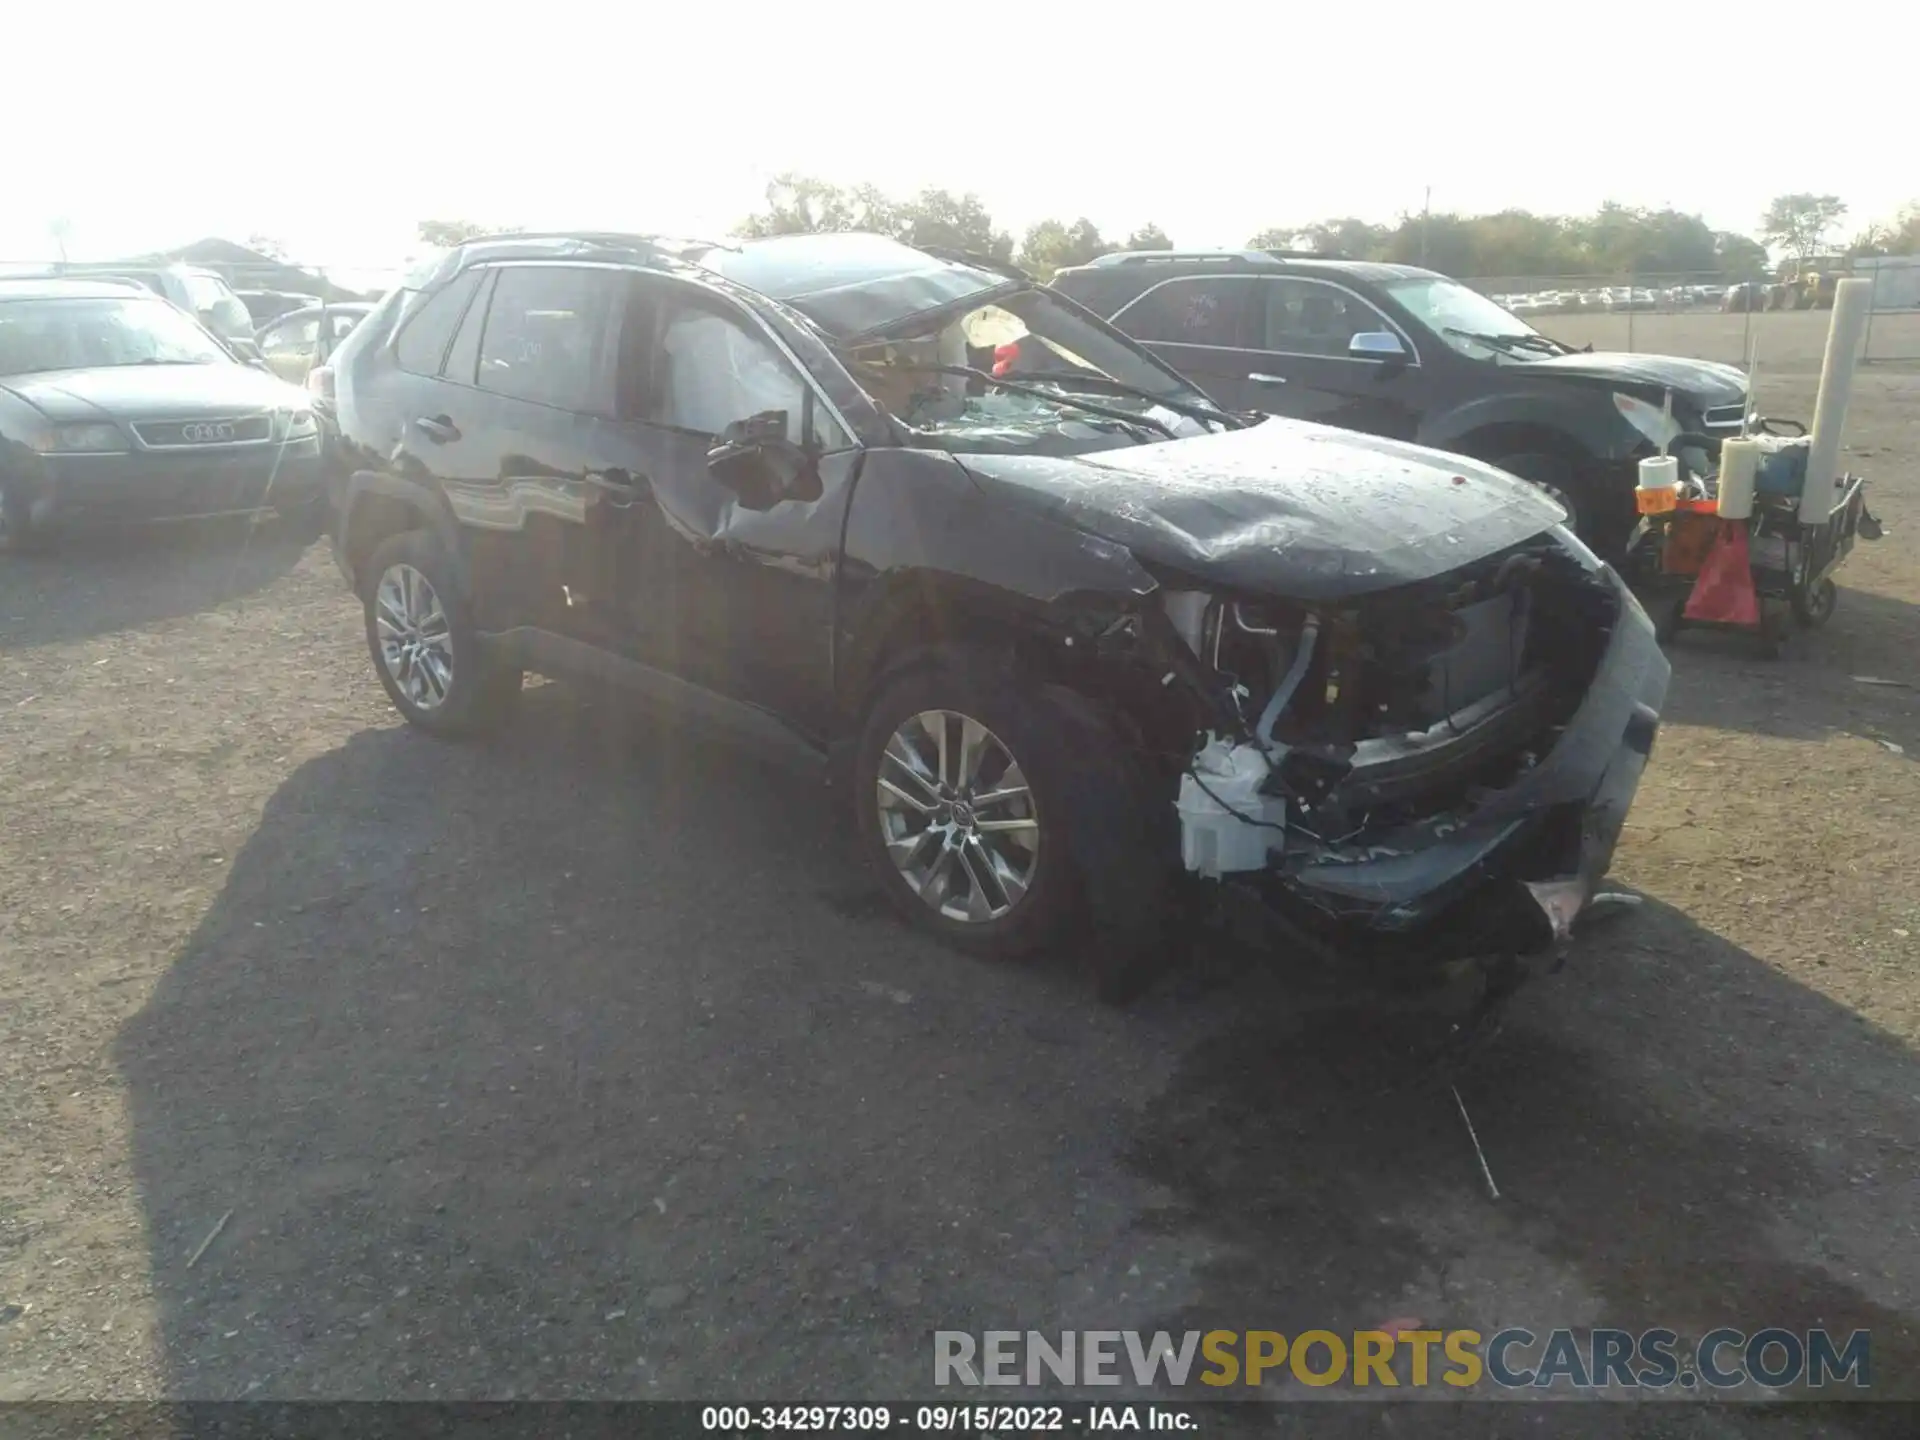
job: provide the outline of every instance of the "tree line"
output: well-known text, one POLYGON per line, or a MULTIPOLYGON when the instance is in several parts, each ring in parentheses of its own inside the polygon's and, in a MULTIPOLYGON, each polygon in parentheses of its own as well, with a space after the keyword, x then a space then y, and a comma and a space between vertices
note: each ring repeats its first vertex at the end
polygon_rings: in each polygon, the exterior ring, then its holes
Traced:
MULTIPOLYGON (((1826 254, 1903 254, 1920 252, 1920 205, 1910 205, 1891 220, 1869 225, 1844 242, 1836 242, 1848 208, 1833 195, 1798 193, 1774 198, 1753 234, 1713 230, 1699 215, 1606 202, 1587 216, 1550 216, 1514 208, 1490 214, 1410 214, 1385 224, 1349 217, 1265 229, 1247 239, 1249 248, 1286 249, 1413 264, 1465 278, 1714 274, 1730 280, 1760 279, 1774 269, 1768 248, 1800 264, 1826 254)), ((1106 236, 1090 219, 1046 219, 1029 226, 1018 237, 999 227, 977 195, 930 188, 908 197, 891 196, 870 185, 846 187, 800 174, 783 174, 767 185, 763 205, 734 228, 745 239, 799 233, 863 231, 889 235, 920 248, 967 252, 1017 266, 1042 278, 1114 251, 1173 248, 1173 241, 1159 225, 1146 224, 1122 238, 1106 236)), ((458 221, 422 221, 418 231, 424 243, 447 246, 482 233, 511 233, 458 221)))

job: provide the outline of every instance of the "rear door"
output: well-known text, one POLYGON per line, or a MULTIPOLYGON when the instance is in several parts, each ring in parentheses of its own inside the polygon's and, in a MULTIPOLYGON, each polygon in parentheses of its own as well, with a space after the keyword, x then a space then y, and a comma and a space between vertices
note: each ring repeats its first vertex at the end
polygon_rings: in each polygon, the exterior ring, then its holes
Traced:
POLYGON ((624 272, 604 267, 539 262, 495 266, 446 350, 435 408, 415 419, 413 429, 436 458, 442 488, 468 537, 473 579, 485 629, 536 626, 604 647, 615 643, 617 628, 611 588, 598 568, 603 517, 597 504, 607 482, 602 429, 614 413, 614 357, 624 285, 624 272))
POLYGON ((1189 275, 1172 277, 1151 287, 1112 317, 1114 326, 1143 344, 1191 380, 1216 401, 1233 409, 1252 409, 1284 414, 1285 396, 1251 378, 1250 347, 1256 343, 1256 277, 1237 275, 1189 275))

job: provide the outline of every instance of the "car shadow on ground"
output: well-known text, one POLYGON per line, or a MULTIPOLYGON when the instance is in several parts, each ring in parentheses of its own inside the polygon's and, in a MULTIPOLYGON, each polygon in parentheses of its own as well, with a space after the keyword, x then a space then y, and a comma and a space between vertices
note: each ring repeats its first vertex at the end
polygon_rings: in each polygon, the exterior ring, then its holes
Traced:
POLYGON ((1910 1201, 1920 1174, 1909 1138, 1920 1115, 1920 1067, 1909 1048, 1656 901, 1582 939, 1566 972, 1520 996, 1500 1036, 1456 1080, 1499 1195, 1493 1199, 1450 1088, 1454 1080, 1428 1062, 1425 1021, 1352 1007, 1300 1017, 1276 1001, 1249 1004, 1237 1025, 1193 1053, 1140 1118, 1130 1163, 1168 1188, 1169 1203, 1148 1225, 1204 1230, 1220 1249, 1196 1298, 1164 1318, 1168 1329, 1254 1323, 1280 1331, 1366 1329, 1393 1318, 1441 1329, 1602 1325, 1670 1328, 1694 1338, 1717 1326, 1870 1329, 1878 1395, 1919 1398, 1920 1327, 1905 1261, 1866 1281, 1889 1250, 1911 1246, 1910 1201))
POLYGON ((1408 1062, 1409 1024, 1346 1008, 1307 1014, 1243 956, 1205 985, 1166 985, 1128 1013, 1102 1008, 1065 976, 962 962, 859 904, 818 783, 739 746, 628 718, 545 685, 512 732, 487 746, 442 746, 401 728, 366 732, 297 771, 272 799, 212 908, 118 1041, 170 1391, 184 1397, 738 1396, 901 1397, 928 1393, 932 1329, 1094 1327, 1353 1328, 1397 1316, 1486 1329, 1503 1323, 1871 1327, 1876 1376, 1912 1378, 1920 1353, 1896 1281, 1847 1281, 1874 1226, 1909 1239, 1920 1068, 1899 1044, 1674 913, 1652 904, 1584 942, 1569 972, 1524 995, 1506 1034, 1461 1084, 1503 1196, 1489 1201, 1445 1087, 1408 1062))
POLYGON ((1920 606, 1875 594, 1841 588, 1838 610, 1825 628, 1809 631, 1795 628, 1778 659, 1761 658, 1750 636, 1726 631, 1683 630, 1666 648, 1675 673, 1663 719, 1667 722, 1815 742, 1841 731, 1898 744, 1908 758, 1920 758, 1920 670, 1912 638, 1920 633, 1920 606))
POLYGON ((0 651, 73 642, 198 613, 263 590, 293 568, 309 546, 306 540, 289 537, 272 524, 214 522, 67 537, 51 552, 0 556, 0 651))

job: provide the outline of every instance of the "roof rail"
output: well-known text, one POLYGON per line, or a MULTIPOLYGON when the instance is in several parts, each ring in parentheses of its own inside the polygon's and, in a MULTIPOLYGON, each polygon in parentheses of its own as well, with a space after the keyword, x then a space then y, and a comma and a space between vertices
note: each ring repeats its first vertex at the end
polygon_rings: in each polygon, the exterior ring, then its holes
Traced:
POLYGON ((737 247, 714 241, 689 237, 671 237, 650 233, 605 231, 580 229, 531 232, 507 232, 474 236, 460 243, 465 245, 552 241, 570 241, 606 248, 648 250, 672 254, 711 248, 729 249, 737 247))
POLYGON ((1127 265, 1195 261, 1234 261, 1260 264, 1269 263, 1285 258, 1331 258, 1312 252, 1244 248, 1240 249, 1201 250, 1114 251, 1088 262, 1089 267, 1107 267, 1127 265))

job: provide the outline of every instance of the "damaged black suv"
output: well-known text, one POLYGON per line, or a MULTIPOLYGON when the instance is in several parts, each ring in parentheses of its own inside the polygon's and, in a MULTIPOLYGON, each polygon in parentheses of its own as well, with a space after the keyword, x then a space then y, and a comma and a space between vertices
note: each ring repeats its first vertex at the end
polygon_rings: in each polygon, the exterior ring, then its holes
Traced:
POLYGON ((1313 953, 1524 972, 1521 957, 1552 953, 1607 866, 1656 729, 1669 671, 1644 612, 1539 491, 1488 466, 1332 428, 1228 413, 1086 308, 1024 277, 861 235, 798 236, 725 246, 576 234, 473 241, 414 275, 353 332, 333 361, 345 471, 337 478, 335 555, 361 599, 376 673, 405 719, 436 734, 473 732, 512 705, 525 672, 607 679, 806 745, 844 786, 877 881, 905 915, 965 949, 1005 956, 1074 934, 1108 993, 1123 993, 1148 972, 1193 877, 1234 886, 1313 953))

